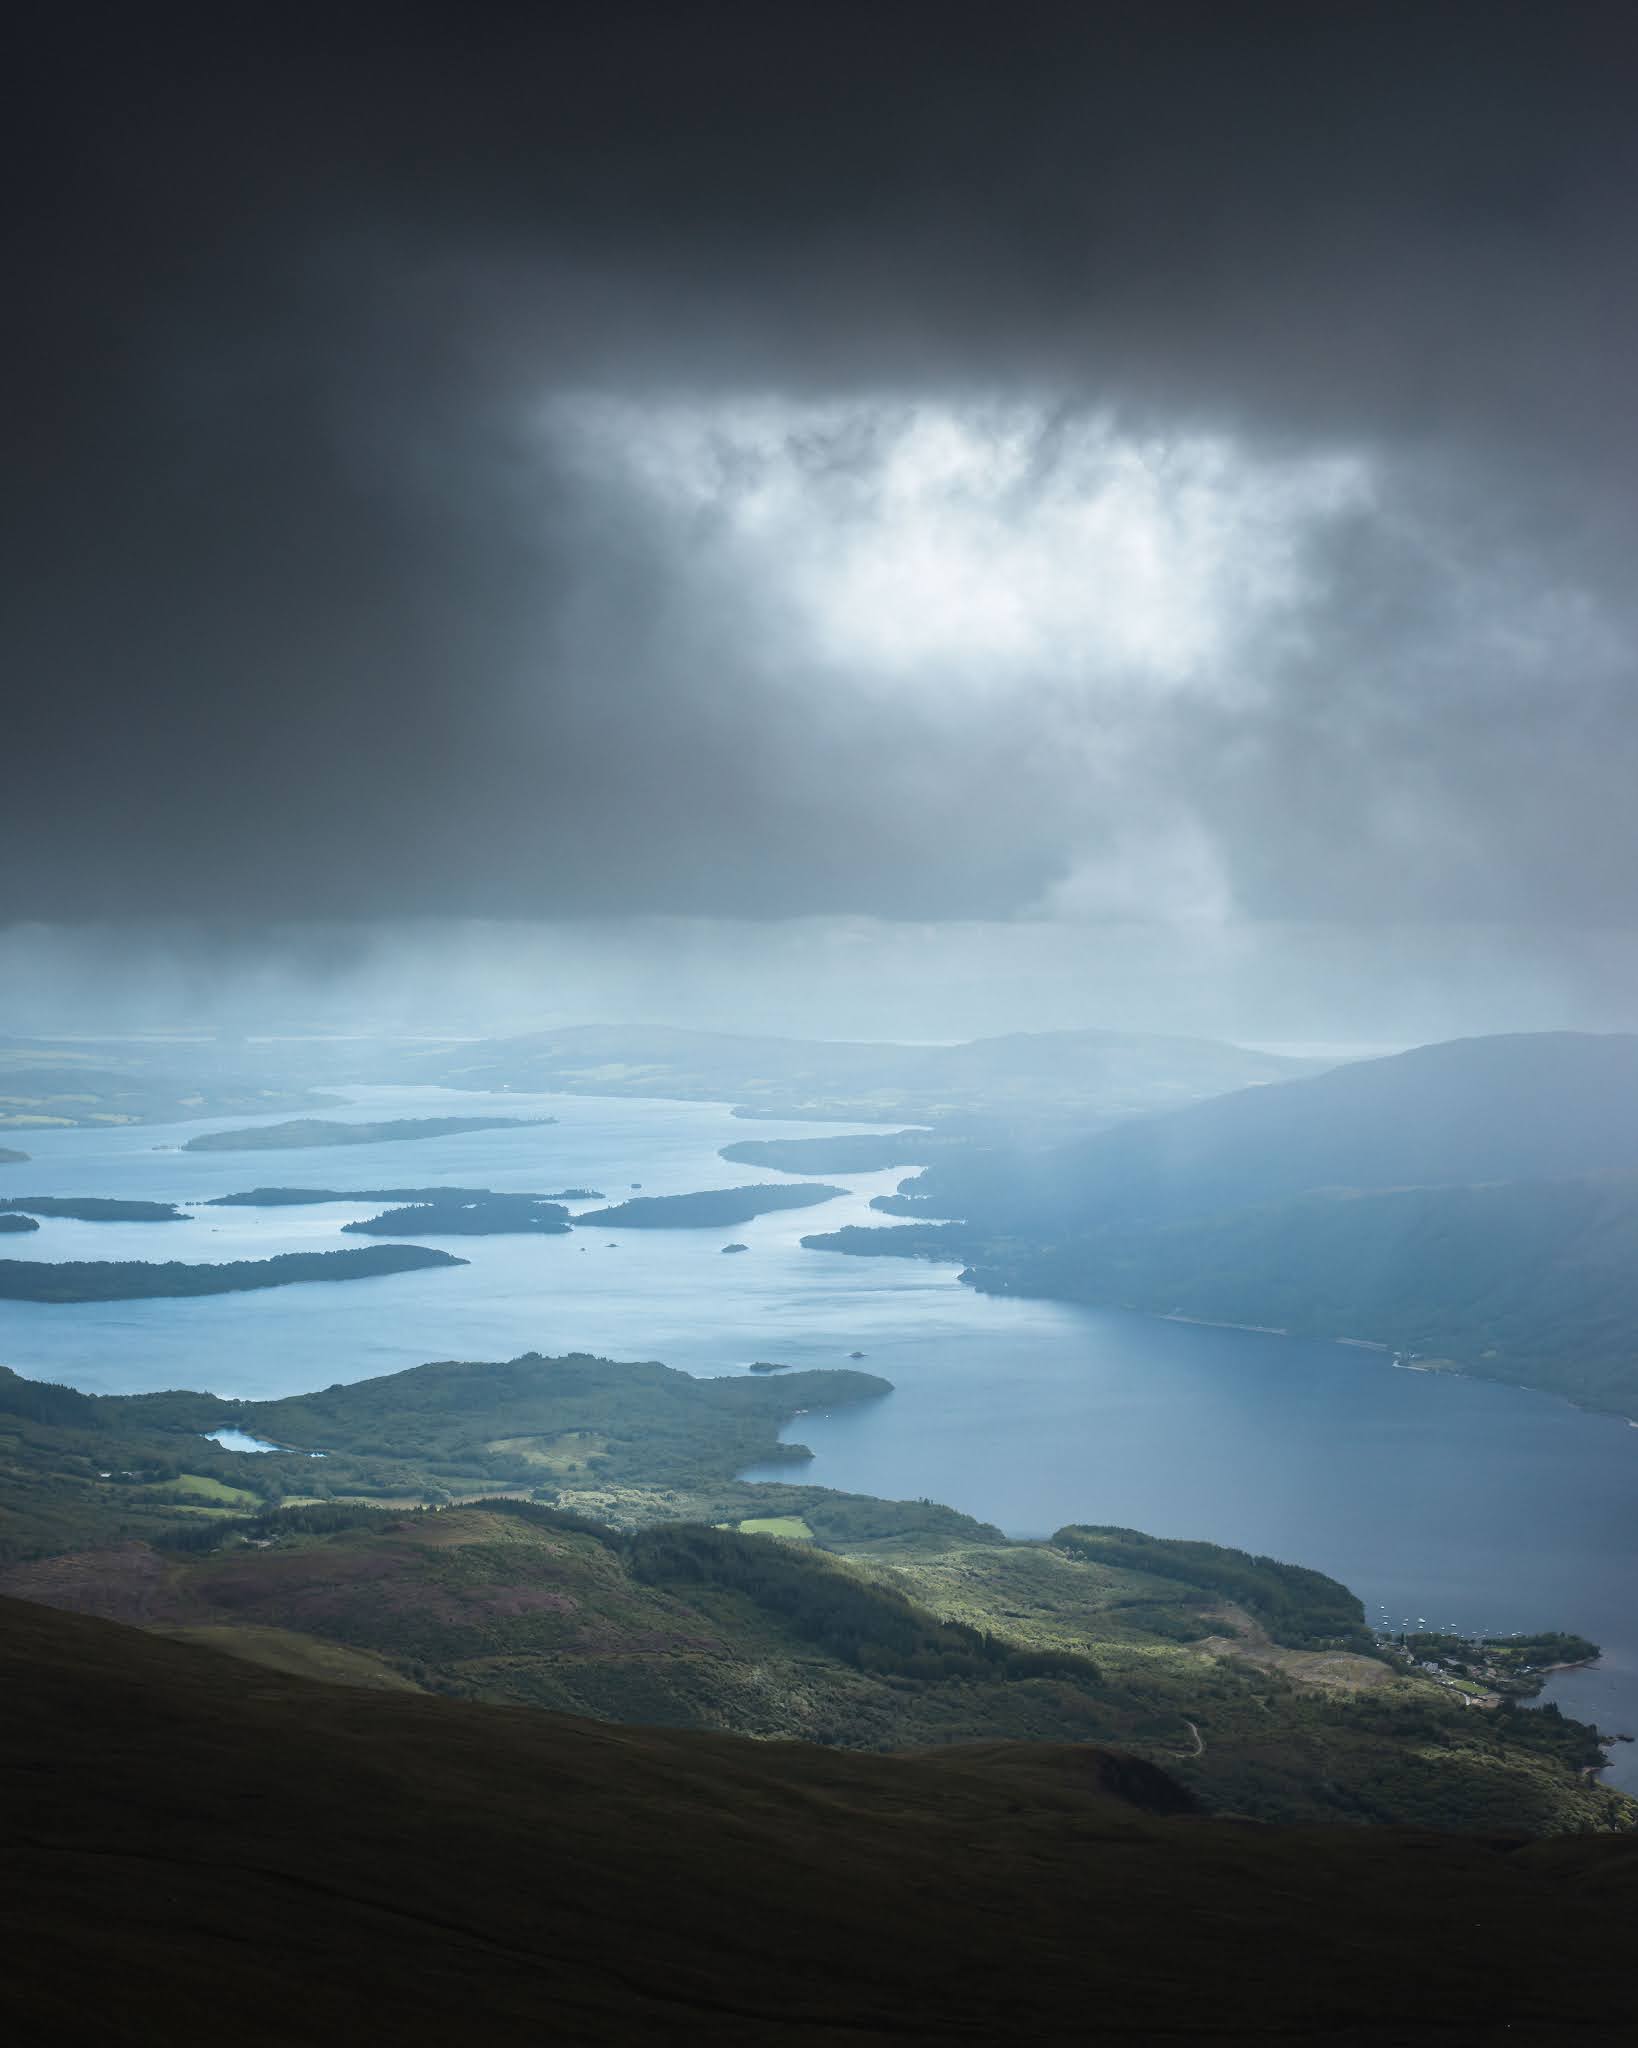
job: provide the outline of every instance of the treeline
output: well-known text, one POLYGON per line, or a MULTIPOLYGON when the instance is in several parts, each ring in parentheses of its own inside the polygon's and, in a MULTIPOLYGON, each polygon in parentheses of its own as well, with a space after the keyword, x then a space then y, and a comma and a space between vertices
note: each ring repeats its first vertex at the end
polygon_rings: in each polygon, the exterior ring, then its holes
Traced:
POLYGON ((1375 1640, 1366 1625, 1362 1602, 1344 1586, 1315 1570, 1205 1542, 1157 1538, 1116 1526, 1068 1525, 1049 1539, 1055 1546, 1099 1564, 1180 1581, 1239 1604, 1260 1621, 1274 1639, 1291 1648, 1374 1650, 1375 1640))
POLYGON ((8 1368, 0 1367, 0 1413, 47 1425, 96 1429, 104 1426, 104 1413, 98 1400, 66 1385, 27 1379, 8 1368))
MULTIPOLYGON (((192 1554, 295 1537, 327 1537, 361 1529, 380 1533, 399 1525, 413 1526, 442 1511, 431 1505, 402 1506, 353 1501, 308 1501, 231 1518, 221 1517, 171 1528, 149 1538, 158 1547, 192 1554)), ((505 1516, 554 1531, 584 1535, 617 1549, 623 1540, 617 1531, 581 1515, 530 1500, 501 1496, 462 1501, 462 1510, 505 1516)))
POLYGON ((1477 1742, 1495 1752, 1521 1751, 1576 1771, 1601 1768, 1608 1762, 1594 1726, 1564 1715, 1556 1703, 1524 1708, 1505 1698, 1495 1710, 1463 1713, 1452 1728, 1452 1711, 1439 1703, 1405 1703, 1364 1695, 1343 1706, 1330 1705, 1322 1710, 1335 1726, 1388 1736, 1404 1747, 1448 1742, 1454 1731, 1469 1745, 1477 1742))
POLYGON ((1085 1687, 1097 1687, 1101 1675, 1090 1659, 1068 1653, 1031 1651, 963 1623, 937 1619, 893 1589, 871 1582, 810 1550, 772 1540, 687 1524, 643 1528, 624 1539, 622 1546, 632 1577, 659 1587, 705 1587, 742 1596, 789 1633, 862 1672, 919 1681, 1061 1679, 1085 1687))

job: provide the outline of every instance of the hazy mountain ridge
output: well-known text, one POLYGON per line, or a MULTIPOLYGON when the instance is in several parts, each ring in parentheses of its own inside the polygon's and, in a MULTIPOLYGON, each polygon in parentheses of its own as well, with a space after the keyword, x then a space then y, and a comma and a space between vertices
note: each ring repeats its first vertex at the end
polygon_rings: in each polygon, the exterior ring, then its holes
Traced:
POLYGON ((912 1199, 989 1228, 1057 1228, 1112 1218, 1145 1222, 1211 1214, 1326 1188, 1372 1189, 1543 1178, 1638 1169, 1638 1036, 1553 1033, 1450 1041, 1293 1080, 1287 1088, 1242 1090, 1071 1143, 1009 1155, 998 1149, 945 1158, 928 1167, 904 1190, 912 1199))
POLYGON ((405 1074, 449 1086, 732 1101, 751 1115, 862 1121, 918 1119, 940 1123, 973 1119, 1001 1124, 1069 1119, 1078 1126, 1106 1122, 1242 1087, 1311 1074, 1317 1064, 1208 1040, 1095 1030, 1015 1034, 951 1045, 812 1041, 667 1028, 589 1025, 422 1052, 405 1061, 405 1074))
MULTIPOLYGON (((339 1099, 267 1077, 267 1086, 256 1078, 224 1070, 218 1056, 201 1057, 194 1046, 165 1046, 158 1051, 192 1070, 184 1080, 156 1065, 155 1049, 126 1044, 117 1049, 99 1045, 94 1051, 68 1042, 0 1037, 0 1131, 176 1122, 232 1114, 333 1106, 339 1099)), ((0 1164, 20 1162, 29 1155, 0 1147, 0 1164)))
POLYGON ((817 1248, 962 1259, 974 1284, 989 1291, 1034 1293, 1381 1343, 1631 1414, 1638 1404, 1638 1038, 1551 1034, 1450 1042, 1271 1088, 1245 1091, 1053 1149, 950 1153, 877 1205, 900 1216, 961 1219, 906 1233, 853 1230, 803 1240, 817 1248))

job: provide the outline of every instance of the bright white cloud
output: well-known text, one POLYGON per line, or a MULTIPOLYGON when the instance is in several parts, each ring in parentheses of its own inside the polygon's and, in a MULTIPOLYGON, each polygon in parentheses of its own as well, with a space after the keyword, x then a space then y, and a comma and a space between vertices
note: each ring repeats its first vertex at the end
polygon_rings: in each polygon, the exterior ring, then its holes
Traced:
POLYGON ((1303 546, 1317 523, 1367 502, 1372 480, 1361 458, 1338 454, 1278 460, 1252 457, 1219 436, 1137 437, 1122 433, 1108 418, 1025 405, 642 401, 583 395, 553 400, 546 425, 561 460, 638 494, 681 524, 703 573, 726 575, 781 607, 804 643, 802 651, 861 683, 927 681, 945 690, 1028 687, 1074 698, 1202 691, 1221 703, 1255 702, 1260 680, 1249 643, 1266 650, 1308 595, 1303 546))

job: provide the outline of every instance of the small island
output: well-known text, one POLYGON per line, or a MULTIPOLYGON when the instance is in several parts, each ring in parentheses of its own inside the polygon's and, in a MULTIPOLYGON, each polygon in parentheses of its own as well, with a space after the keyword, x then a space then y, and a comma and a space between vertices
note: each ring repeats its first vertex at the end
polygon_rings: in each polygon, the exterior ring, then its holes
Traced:
POLYGON ((0 1211, 0 1233, 19 1233, 37 1230, 39 1226, 37 1221, 31 1216, 18 1212, 0 1211))
POLYGON ((81 1198, 24 1196, 0 1199, 0 1212, 22 1212, 34 1217, 57 1218, 93 1222, 163 1222, 191 1220, 184 1211, 170 1203, 135 1199, 87 1197, 81 1198))
POLYGON ((29 1154, 20 1150, 0 1146, 0 1165, 6 1165, 27 1163, 30 1158, 29 1154))
POLYGON ((926 1165, 952 1142, 926 1130, 904 1130, 891 1133, 737 1141, 719 1149, 718 1157, 728 1162, 760 1166, 783 1172, 872 1172, 902 1165, 926 1165))
POLYGON ((567 1234, 571 1227, 566 1210, 558 1203, 527 1195, 490 1195, 463 1201, 423 1202, 391 1209, 376 1216, 343 1224, 343 1233, 390 1237, 434 1237, 452 1235, 530 1234, 567 1234))
POLYGON ((479 1131, 553 1125, 556 1118, 476 1117, 398 1119, 371 1123, 345 1123, 313 1118, 290 1120, 273 1125, 207 1133, 190 1138, 180 1149, 194 1152, 286 1150, 403 1141, 461 1135, 479 1131))
POLYGON ((764 1184, 670 1196, 644 1197, 586 1213, 574 1219, 576 1223, 642 1228, 725 1227, 748 1221, 763 1214, 817 1205, 847 1194, 846 1189, 819 1183, 793 1185, 764 1184))
POLYGON ((743 1253, 748 1251, 748 1245, 742 1242, 736 1241, 721 1246, 721 1252, 725 1255, 743 1253))
POLYGON ((411 1245, 386 1245, 321 1253, 289 1253, 258 1260, 205 1264, 129 1261, 59 1262, 0 1260, 0 1299, 59 1304, 214 1295, 316 1281, 333 1282, 376 1277, 437 1266, 460 1266, 468 1262, 436 1249, 411 1245))
POLYGON ((758 1360, 749 1364, 747 1370, 752 1373, 763 1375, 790 1370, 788 1363, 764 1361, 758 1360))

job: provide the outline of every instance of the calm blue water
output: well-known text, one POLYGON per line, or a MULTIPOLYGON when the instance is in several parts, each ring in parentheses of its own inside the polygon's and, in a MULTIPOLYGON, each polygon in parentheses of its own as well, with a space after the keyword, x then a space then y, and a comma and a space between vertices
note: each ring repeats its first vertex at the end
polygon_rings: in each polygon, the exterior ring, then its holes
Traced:
MULTIPOLYGON (((1494 1630, 1574 1627, 1607 1646, 1600 1668, 1556 1679, 1549 1696, 1607 1728, 1638 1730, 1638 1429, 1529 1392, 1395 1370, 1377 1353, 971 1293, 950 1267, 802 1252, 801 1234, 871 1217, 866 1203, 900 1175, 844 1176, 846 1199, 722 1231, 576 1232, 566 1237, 447 1240, 468 1267, 209 1299, 60 1307, 0 1302, 0 1364, 104 1393, 191 1385, 256 1398, 389 1372, 430 1359, 581 1349, 721 1374, 759 1358, 837 1366, 856 1348, 897 1390, 880 1404, 799 1418, 788 1433, 817 1453, 807 1477, 849 1490, 942 1500, 1026 1535, 1085 1519, 1225 1542, 1318 1566, 1356 1588, 1375 1620, 1494 1630), (720 1256, 730 1238, 752 1247, 744 1257, 720 1256)), ((459 1093, 430 1089, 362 1089, 340 1118, 463 1113, 555 1114, 557 1126, 369 1147, 196 1156, 168 1148, 209 1125, 29 1135, 32 1164, 0 1170, 8 1192, 142 1196, 186 1202, 263 1183, 330 1186, 460 1184, 510 1189, 601 1188, 610 1199, 786 1177, 724 1164, 715 1150, 736 1137, 814 1133, 816 1126, 745 1124, 719 1105, 459 1093)), ((46 1220, 13 1257, 230 1259, 354 1244, 337 1226, 377 1204, 290 1210, 201 1210, 182 1225, 94 1225, 46 1220)), ((1612 1779, 1638 1790, 1638 1746, 1618 1745, 1612 1779)))

